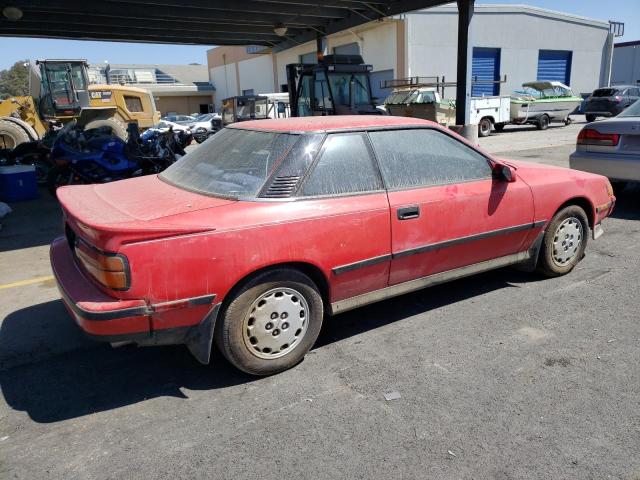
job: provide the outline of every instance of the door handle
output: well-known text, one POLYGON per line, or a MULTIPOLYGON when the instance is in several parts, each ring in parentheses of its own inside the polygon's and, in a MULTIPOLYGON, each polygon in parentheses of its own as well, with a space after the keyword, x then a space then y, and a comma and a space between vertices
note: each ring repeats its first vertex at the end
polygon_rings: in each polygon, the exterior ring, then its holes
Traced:
POLYGON ((419 205, 410 205, 410 206, 398 208, 397 211, 397 216, 398 220, 406 220, 418 218, 420 215, 420 209, 419 205))

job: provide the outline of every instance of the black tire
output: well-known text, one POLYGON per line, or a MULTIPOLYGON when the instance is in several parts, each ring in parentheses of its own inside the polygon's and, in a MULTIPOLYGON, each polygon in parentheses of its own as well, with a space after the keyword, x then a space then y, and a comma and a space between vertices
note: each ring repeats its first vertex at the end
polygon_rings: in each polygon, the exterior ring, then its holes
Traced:
POLYGON ((536 126, 538 130, 546 130, 549 126, 550 121, 549 117, 545 114, 544 114, 536 121, 536 126))
POLYGON ((23 143, 30 142, 31 140, 26 130, 16 123, 6 120, 0 120, 0 148, 12 149, 23 143))
POLYGON ((208 137, 204 137, 198 136, 199 137, 194 137, 194 141, 195 140, 197 144, 200 144, 204 142, 208 137))
POLYGON ((590 123, 595 121, 597 117, 596 115, 591 114, 587 114, 585 115, 586 121, 590 123))
POLYGON ((504 130, 505 124, 503 123, 497 123, 493 125, 495 126, 494 127, 495 131, 500 132, 501 132, 504 130))
MULTIPOLYGON (((291 269, 276 269, 259 274, 240 288, 222 312, 217 322, 214 338, 216 345, 228 361, 241 371, 260 376, 275 374, 291 368, 300 362, 315 342, 321 329, 323 317, 323 301, 318 289, 311 279, 301 272, 291 269), (250 314, 256 309, 249 311, 254 303, 265 293, 277 288, 288 289, 298 293, 290 298, 300 301, 295 295, 302 296, 308 307, 308 315, 300 316, 307 323, 301 337, 297 342, 285 355, 275 358, 260 358, 259 342, 254 348, 258 353, 252 352, 245 339, 245 317, 251 322, 250 314)), ((263 335, 262 328, 276 336, 279 327, 284 329, 284 323, 269 328, 269 324, 262 325, 259 320, 254 320, 255 329, 260 328, 263 335)), ((268 351, 267 355, 281 353, 268 351)), ((281 322, 279 315, 274 321, 281 322)), ((270 314, 272 319, 275 312, 270 314)), ((251 337, 251 344, 255 338, 251 337)))
MULTIPOLYGON (((538 260, 537 271, 547 277, 556 277, 564 275, 571 271, 583 257, 587 245, 589 234, 589 226, 587 216, 583 209, 576 205, 571 205, 562 209, 556 213, 547 227, 543 240, 538 260), (581 223, 582 233, 579 245, 575 250, 571 259, 565 264, 557 261, 553 243, 560 240, 565 241, 560 236, 559 228, 565 220, 574 219, 581 223)), ((571 246, 567 245, 565 246, 570 249, 577 238, 570 238, 571 246)), ((565 244, 561 243, 561 248, 565 244)))
POLYGON ((103 127, 110 127, 113 134, 121 139, 126 142, 128 138, 128 134, 126 125, 121 121, 117 118, 113 117, 109 117, 111 118, 97 119, 89 122, 85 125, 84 130, 86 130, 103 127))
POLYGON ((38 158, 33 160, 33 164, 35 168, 36 172, 36 180, 38 184, 42 186, 47 185, 50 170, 53 168, 51 162, 43 158, 38 158))
POLYGON ((484 117, 480 122, 478 125, 478 136, 481 137, 487 137, 491 134, 491 130, 492 124, 491 119, 487 117, 484 117))
POLYGON ((48 173, 47 180, 46 184, 50 194, 55 197, 57 188, 74 183, 71 179, 72 175, 71 170, 67 167, 60 166, 56 165, 51 168, 48 173))

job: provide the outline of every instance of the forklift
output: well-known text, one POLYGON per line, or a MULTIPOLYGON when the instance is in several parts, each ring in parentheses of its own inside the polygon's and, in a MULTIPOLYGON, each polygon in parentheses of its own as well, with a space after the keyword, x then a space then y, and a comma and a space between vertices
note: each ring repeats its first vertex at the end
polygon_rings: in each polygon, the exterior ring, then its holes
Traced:
POLYGON ((318 50, 318 64, 287 64, 286 69, 291 115, 295 117, 335 115, 369 115, 382 113, 376 108, 375 100, 371 95, 370 73, 373 66, 365 64, 360 55, 329 55, 325 56, 318 50))

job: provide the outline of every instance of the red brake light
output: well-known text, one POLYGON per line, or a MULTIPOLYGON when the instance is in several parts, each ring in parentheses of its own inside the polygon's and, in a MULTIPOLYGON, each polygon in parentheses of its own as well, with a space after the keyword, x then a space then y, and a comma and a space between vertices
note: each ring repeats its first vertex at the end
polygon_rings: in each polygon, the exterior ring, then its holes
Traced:
POLYGON ((577 143, 579 145, 587 145, 610 146, 614 146, 618 144, 620 135, 616 134, 603 134, 594 129, 586 128, 579 132, 577 143))
POLYGON ((620 96, 616 96, 614 97, 615 101, 619 103, 622 99, 622 97, 620 96))

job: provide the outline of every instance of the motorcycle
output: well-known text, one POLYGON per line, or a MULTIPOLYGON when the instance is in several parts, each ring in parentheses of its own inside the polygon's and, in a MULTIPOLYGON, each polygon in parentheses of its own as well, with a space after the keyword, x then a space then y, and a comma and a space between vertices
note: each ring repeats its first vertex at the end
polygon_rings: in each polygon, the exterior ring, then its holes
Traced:
POLYGON ((55 166, 49 172, 47 183, 50 192, 54 195, 57 188, 64 185, 96 183, 104 183, 139 176, 159 173, 185 154, 182 144, 188 140, 170 130, 162 132, 148 130, 140 136, 137 124, 132 122, 128 127, 128 138, 126 142, 112 135, 108 127, 86 130, 78 129, 71 121, 59 132, 51 151, 51 159, 55 166))

